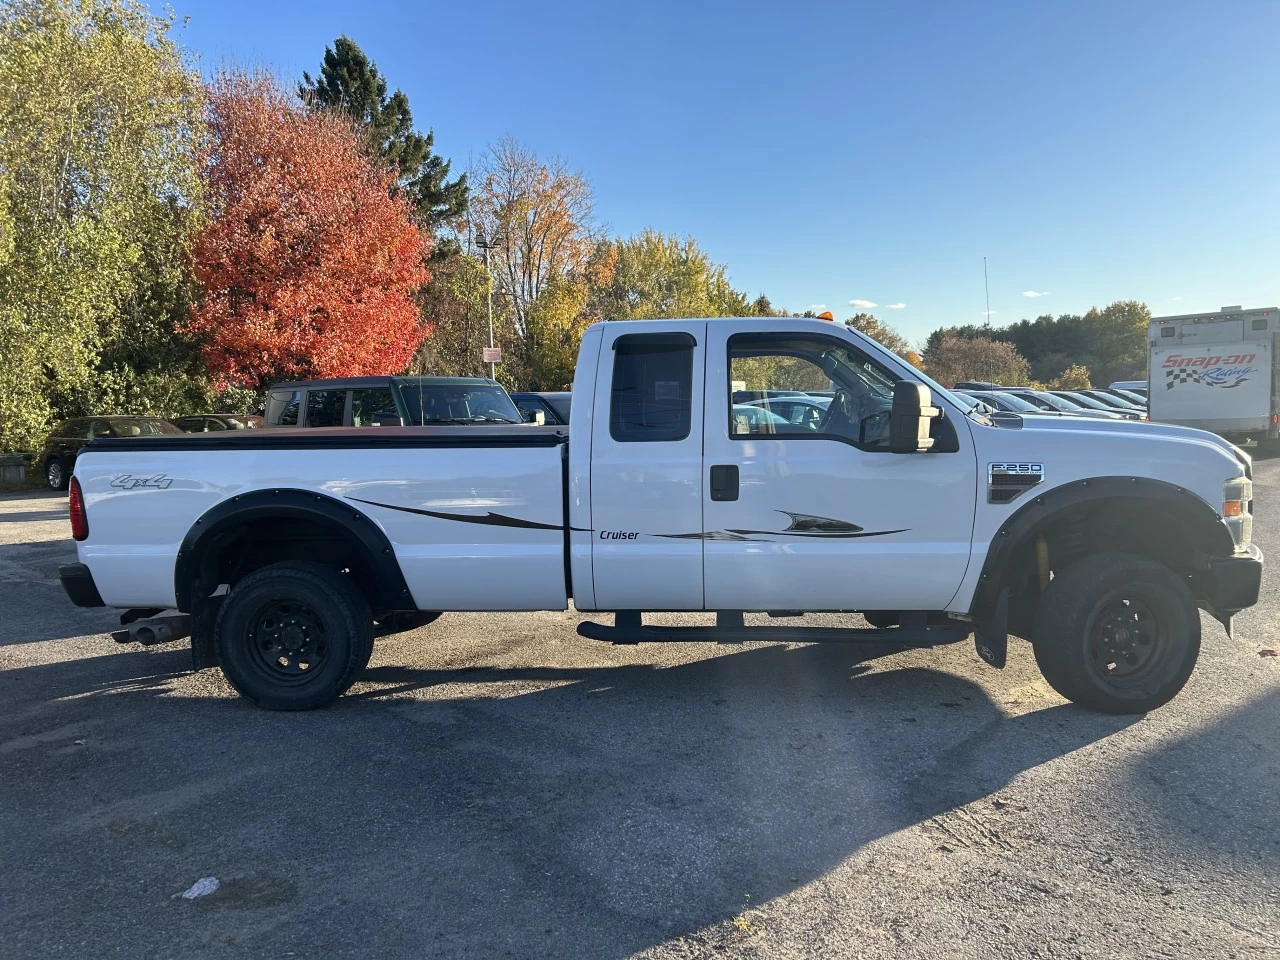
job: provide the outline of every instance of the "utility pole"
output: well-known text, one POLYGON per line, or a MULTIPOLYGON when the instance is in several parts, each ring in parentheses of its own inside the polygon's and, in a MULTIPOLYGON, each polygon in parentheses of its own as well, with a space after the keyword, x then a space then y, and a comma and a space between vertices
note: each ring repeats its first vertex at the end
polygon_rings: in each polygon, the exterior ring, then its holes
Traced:
MULTIPOLYGON (((475 242, 476 246, 483 250, 483 257, 487 280, 488 355, 492 358, 494 349, 493 314, 493 279, 490 264, 490 250, 503 244, 505 238, 500 235, 492 237, 487 237, 483 225, 478 227, 475 242)), ((496 379, 496 363, 490 358, 490 379, 496 379)))

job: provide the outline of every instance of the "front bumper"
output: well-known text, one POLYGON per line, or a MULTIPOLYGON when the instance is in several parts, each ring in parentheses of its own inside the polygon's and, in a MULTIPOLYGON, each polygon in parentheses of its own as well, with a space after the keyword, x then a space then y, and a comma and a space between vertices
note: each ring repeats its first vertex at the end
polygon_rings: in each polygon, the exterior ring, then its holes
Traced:
POLYGON ((1211 558, 1203 586, 1206 600, 1211 607, 1214 614, 1221 619, 1256 604, 1259 597, 1264 556, 1260 548, 1251 544, 1245 552, 1227 557, 1211 558))
POLYGON ((59 578, 64 591, 74 604, 81 607, 103 607, 105 604, 96 586, 91 572, 87 566, 81 563, 59 565, 59 578))

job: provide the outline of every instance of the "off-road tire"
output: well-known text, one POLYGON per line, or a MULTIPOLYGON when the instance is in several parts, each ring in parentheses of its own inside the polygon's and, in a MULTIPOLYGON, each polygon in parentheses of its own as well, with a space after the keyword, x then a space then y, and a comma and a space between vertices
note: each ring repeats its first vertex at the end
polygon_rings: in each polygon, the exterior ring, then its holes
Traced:
POLYGON ((262 567, 235 584, 220 606, 214 628, 219 663, 229 682, 241 695, 264 708, 274 710, 304 710, 327 706, 348 690, 369 661, 373 646, 373 618, 366 598, 348 577, 336 570, 314 563, 284 562, 262 567))
POLYGON ((1197 606, 1186 584, 1176 573, 1158 563, 1126 554, 1110 553, 1087 556, 1053 577, 1040 599, 1033 642, 1034 656, 1045 679, 1059 694, 1079 705, 1112 714, 1144 713, 1164 705, 1180 691, 1193 672, 1200 648, 1200 620, 1197 606))

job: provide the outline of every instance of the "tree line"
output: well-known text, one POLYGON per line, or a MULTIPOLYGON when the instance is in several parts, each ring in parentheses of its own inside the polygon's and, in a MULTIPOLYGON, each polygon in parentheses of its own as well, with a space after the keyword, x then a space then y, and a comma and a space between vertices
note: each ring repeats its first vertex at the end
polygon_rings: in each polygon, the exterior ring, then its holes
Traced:
MULTIPOLYGON (((391 373, 484 375, 491 301, 495 340, 504 351, 498 378, 511 389, 560 389, 570 382, 581 332, 594 321, 685 316, 784 316, 764 295, 748 296, 692 239, 646 230, 632 237, 611 236, 597 216, 590 183, 578 170, 507 138, 490 145, 472 171, 456 172, 414 120, 409 101, 348 36, 325 48, 317 72, 289 83, 265 71, 229 67, 202 78, 171 14, 157 15, 141 0, 8 0, 0 9, 0 362, 0 450, 34 449, 55 418, 102 413, 178 414, 254 408, 267 385, 280 379, 391 373)), ((1078 317, 1045 317, 1000 329, 957 327, 937 331, 917 351, 886 324, 864 313, 846 321, 945 379, 971 377, 1013 357, 1041 380, 1084 361, 1095 374, 1133 373, 1145 346, 1145 306, 1124 302, 1078 317)))

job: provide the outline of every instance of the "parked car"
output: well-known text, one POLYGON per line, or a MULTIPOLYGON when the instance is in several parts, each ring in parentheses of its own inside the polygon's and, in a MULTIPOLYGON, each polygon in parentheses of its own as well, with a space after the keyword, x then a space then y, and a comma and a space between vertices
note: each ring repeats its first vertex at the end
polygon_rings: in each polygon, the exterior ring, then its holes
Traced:
POLYGON ((1109 385, 1109 389, 1117 389, 1130 391, 1138 394, 1145 399, 1148 397, 1148 382, 1145 380, 1134 380, 1130 381, 1118 381, 1114 382, 1109 385))
POLYGON ((70 419, 56 424, 39 456, 49 488, 56 490, 67 489, 80 450, 93 439, 107 437, 122 438, 179 435, 184 432, 168 421, 154 417, 128 416, 104 416, 70 419))
POLYGON ((194 415, 176 418, 171 421, 181 430, 188 433, 214 432, 218 431, 262 428, 264 417, 257 415, 223 414, 208 414, 206 415, 194 415))
MULTIPOLYGON (((1027 638, 1048 686, 1078 704, 1113 713, 1144 713, 1169 701, 1192 675, 1201 646, 1200 607, 1225 625, 1259 599, 1264 557, 1252 541, 1252 461, 1216 435, 1174 427, 1027 417, 1017 430, 986 416, 856 331, 809 318, 597 322, 581 337, 574 405, 582 412, 574 434, 519 425, 312 431, 305 453, 262 432, 97 442, 87 447, 72 483, 68 514, 78 557, 58 570, 65 592, 80 606, 122 608, 137 641, 190 639, 194 667, 218 665, 234 688, 259 706, 296 710, 328 705, 354 683, 373 654, 374 622, 404 611, 429 620, 442 611, 594 610, 576 628, 583 637, 610 642, 820 640, 929 647, 974 636, 974 652, 993 667, 1005 666, 1010 633, 1027 638), (840 392, 819 433, 792 426, 762 407, 733 404, 725 372, 749 376, 784 359, 796 377, 830 376, 840 392), (749 625, 743 612, 867 611, 882 627, 749 625), (716 624, 644 623, 649 611, 713 614, 716 624)), ((1025 683, 1025 663, 1011 682, 1025 683)))
POLYGON ((361 378, 321 379, 277 384, 268 390, 265 427, 356 427, 443 424, 524 423, 524 417, 498 381, 484 378, 410 377, 365 377, 361 378))
POLYGON ((568 425, 571 406, 571 392, 563 392, 524 392, 511 394, 511 399, 526 417, 527 420, 533 421, 538 413, 543 413, 543 424, 568 425))
POLYGON ((775 434, 788 431, 791 427, 788 421, 761 406, 742 404, 734 404, 732 408, 732 434, 739 435, 775 434))
POLYGON ((1005 389, 1002 385, 994 382, 982 381, 960 381, 955 383, 953 390, 976 390, 987 391, 1005 389))
POLYGON ((1002 388, 999 393, 1006 393, 1021 398, 1043 410, 1063 413, 1095 419, 1120 420, 1125 418, 1117 411, 1106 411, 1087 408, 1069 402, 1051 393, 1025 388, 1002 388))
POLYGON ((732 399, 735 404, 744 404, 755 400, 770 399, 776 397, 801 397, 808 396, 807 392, 791 390, 743 389, 733 391, 732 399))
POLYGON ((1105 390, 1089 388, 1078 391, 1086 396, 1092 397, 1110 407, 1122 410, 1135 410, 1144 414, 1147 412, 1145 402, 1119 396, 1105 390))
POLYGON ((789 396, 749 401, 745 406, 752 406, 766 409, 792 426, 798 426, 814 430, 819 429, 830 407, 831 398, 811 395, 807 396, 789 396))
POLYGON ((1112 413, 1128 420, 1141 420, 1146 419, 1146 415, 1136 410, 1123 410, 1089 396, 1079 391, 1056 390, 1047 392, 1065 401, 1076 405, 1081 408, 1112 413))
POLYGON ((997 391, 957 390, 957 394, 983 402, 998 412, 1007 412, 1022 415, 1053 416, 1071 416, 1071 413, 1050 409, 1044 409, 1013 393, 997 391))
POLYGON ((1145 409, 1148 403, 1145 393, 1138 393, 1137 391, 1113 387, 1108 387, 1099 391, 1133 402, 1141 406, 1145 409))

